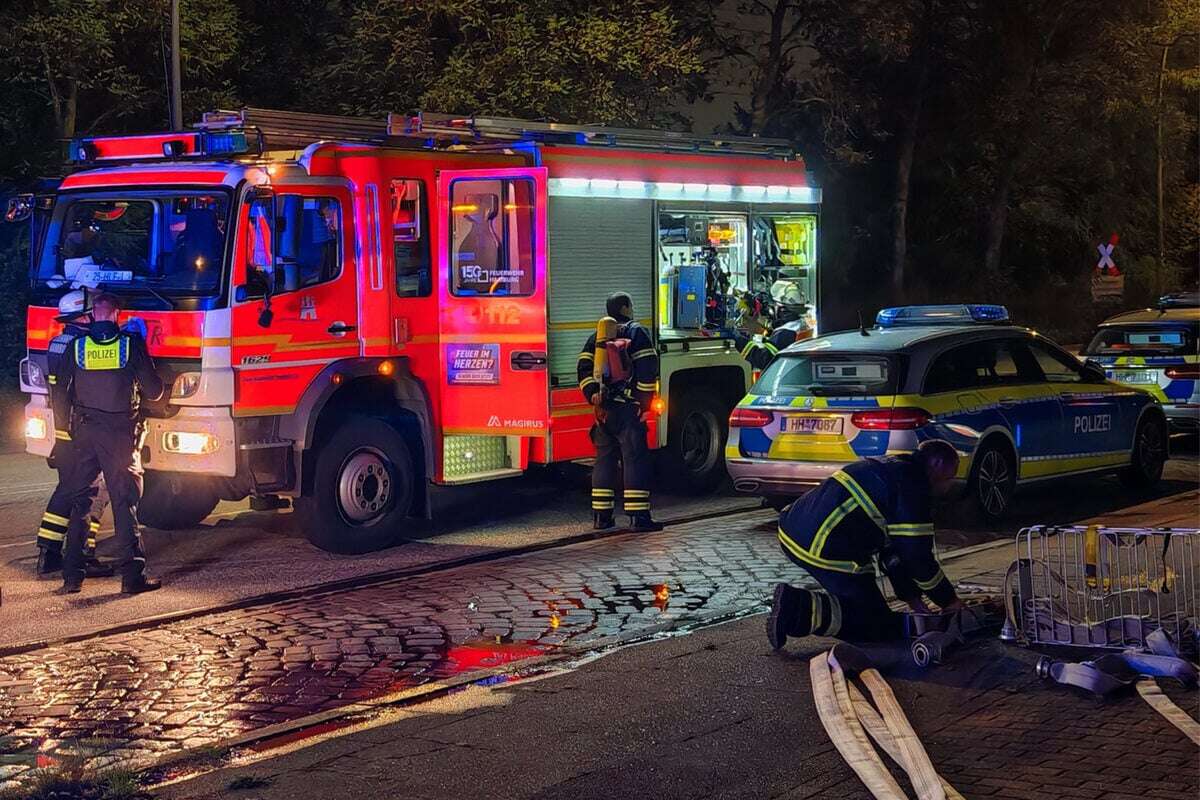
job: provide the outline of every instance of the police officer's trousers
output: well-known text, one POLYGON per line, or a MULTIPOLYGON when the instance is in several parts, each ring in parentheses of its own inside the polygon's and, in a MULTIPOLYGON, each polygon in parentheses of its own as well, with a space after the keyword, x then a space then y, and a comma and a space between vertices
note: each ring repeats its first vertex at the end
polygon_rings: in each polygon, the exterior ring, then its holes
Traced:
MULTIPOLYGON (((72 508, 72 499, 64 484, 67 472, 65 464, 59 462, 56 466, 59 480, 49 500, 36 536, 36 545, 51 554, 59 554, 63 551, 72 508)), ((102 477, 98 477, 90 488, 91 505, 87 514, 88 527, 84 550, 86 559, 95 558, 96 539, 104 509, 109 505, 107 488, 102 477)), ((55 448, 61 459, 68 463, 74 460, 70 442, 59 442, 55 448)))
POLYGON ((646 440, 647 428, 641 417, 640 407, 634 402, 605 404, 606 416, 604 421, 593 424, 590 435, 596 450, 596 459, 592 475, 592 510, 602 515, 611 515, 615 507, 615 494, 623 479, 623 509, 628 514, 648 515, 650 510, 650 482, 651 472, 650 453, 646 440))
POLYGON ((835 637, 849 641, 884 641, 900 639, 905 635, 905 615, 891 609, 883 596, 875 573, 853 574, 819 568, 797 561, 821 586, 824 592, 809 592, 815 609, 808 620, 794 620, 799 627, 793 630, 806 631, 811 635, 821 635, 835 637))
POLYGON ((64 557, 64 578, 75 577, 82 578, 84 571, 84 546, 88 528, 87 515, 92 503, 90 490, 98 475, 102 475, 107 486, 112 507, 117 548, 117 563, 124 577, 135 577, 143 573, 145 561, 136 513, 142 490, 142 474, 139 452, 140 438, 134 421, 100 419, 84 416, 79 420, 74 433, 70 462, 65 466, 63 484, 71 503, 70 523, 68 527, 64 557))

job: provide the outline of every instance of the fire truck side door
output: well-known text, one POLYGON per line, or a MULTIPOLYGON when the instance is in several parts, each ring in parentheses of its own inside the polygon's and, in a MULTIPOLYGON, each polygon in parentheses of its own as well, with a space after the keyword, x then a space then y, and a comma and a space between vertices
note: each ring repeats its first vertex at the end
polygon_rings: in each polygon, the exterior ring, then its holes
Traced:
POLYGON ((549 385, 546 302, 547 292, 547 170, 539 167, 446 171, 438 173, 438 259, 441 271, 439 332, 441 341, 442 425, 447 434, 542 436, 549 430, 549 385))
POLYGON ((257 296, 235 304, 233 311, 232 363, 237 376, 237 415, 290 413, 314 377, 332 361, 360 356, 360 347, 352 197, 343 185, 276 185, 273 221, 251 202, 243 205, 234 275, 248 275, 247 263, 266 260, 274 264, 274 287, 269 325, 262 325, 262 300, 257 296))

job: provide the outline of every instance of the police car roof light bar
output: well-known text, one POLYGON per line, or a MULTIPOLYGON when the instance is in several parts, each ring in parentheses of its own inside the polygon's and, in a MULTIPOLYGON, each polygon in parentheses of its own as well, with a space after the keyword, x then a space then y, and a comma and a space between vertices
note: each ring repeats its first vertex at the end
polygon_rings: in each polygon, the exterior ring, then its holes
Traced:
POLYGON ((1009 314, 1005 306, 993 304, 946 304, 942 305, 919 305, 884 308, 877 313, 876 323, 881 328, 912 326, 945 325, 957 325, 979 323, 1003 323, 1009 321, 1009 314))
POLYGON ((1185 293, 1173 293, 1164 295, 1160 297, 1156 304, 1158 309, 1179 308, 1193 308, 1200 307, 1200 292, 1189 292, 1185 293))

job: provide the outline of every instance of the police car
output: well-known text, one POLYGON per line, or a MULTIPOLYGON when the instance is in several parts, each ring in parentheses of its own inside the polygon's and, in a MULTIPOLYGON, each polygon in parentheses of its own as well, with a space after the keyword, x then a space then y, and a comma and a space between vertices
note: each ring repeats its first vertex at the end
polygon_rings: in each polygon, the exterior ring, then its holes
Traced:
POLYGON ((858 458, 912 452, 923 439, 947 439, 962 455, 958 477, 986 520, 1003 518, 1018 484, 1089 472, 1116 471, 1134 485, 1157 483, 1166 458, 1167 428, 1162 406, 1151 393, 1128 383, 1109 381, 1101 365, 1081 361, 1035 331, 1009 324, 1007 309, 994 305, 892 307, 879 312, 876 328, 828 335, 791 345, 768 367, 732 413, 725 460, 737 490, 764 496, 779 506, 858 458))
POLYGON ((1085 352, 1087 356, 1104 366, 1107 377, 1121 383, 1149 391, 1162 403, 1171 431, 1200 431, 1200 293, 1165 295, 1154 309, 1146 309, 1119 314, 1101 323, 1085 352))

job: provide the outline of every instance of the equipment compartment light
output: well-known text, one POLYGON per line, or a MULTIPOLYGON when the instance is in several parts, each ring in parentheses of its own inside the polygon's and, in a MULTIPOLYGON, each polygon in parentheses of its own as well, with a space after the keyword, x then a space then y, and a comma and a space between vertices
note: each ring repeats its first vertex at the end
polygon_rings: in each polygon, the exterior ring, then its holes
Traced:
POLYGON ((25 434, 26 438, 36 440, 46 440, 48 433, 48 428, 46 420, 43 417, 37 416, 26 417, 25 424, 25 434))
POLYGON ((217 438, 208 433, 198 432, 167 431, 163 434, 162 447, 167 452, 191 455, 205 455, 216 451, 220 445, 217 438))
POLYGON ((618 181, 611 179, 591 179, 591 185, 592 187, 599 190, 604 190, 617 188, 618 184, 618 181))
POLYGON ((193 372, 183 373, 176 377, 172 385, 171 395, 172 399, 188 398, 196 394, 200 387, 202 377, 201 373, 193 372))

